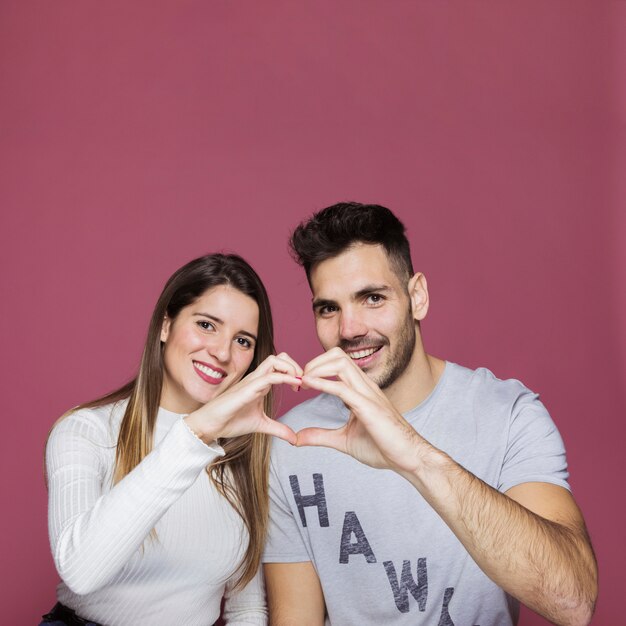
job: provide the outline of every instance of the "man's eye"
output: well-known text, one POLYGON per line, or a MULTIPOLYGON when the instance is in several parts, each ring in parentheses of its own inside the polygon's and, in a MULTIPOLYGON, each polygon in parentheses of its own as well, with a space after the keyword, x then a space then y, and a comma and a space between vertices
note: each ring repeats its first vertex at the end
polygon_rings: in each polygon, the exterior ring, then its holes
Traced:
POLYGON ((330 305, 324 305, 318 309, 319 314, 323 316, 331 314, 337 311, 337 307, 330 305))
POLYGON ((370 294, 367 298, 366 300, 368 304, 377 304, 381 303, 384 299, 380 294, 370 294))
POLYGON ((196 322, 198 326, 202 328, 204 330, 212 330, 214 329, 214 325, 210 322, 205 320, 201 320, 201 321, 196 322))

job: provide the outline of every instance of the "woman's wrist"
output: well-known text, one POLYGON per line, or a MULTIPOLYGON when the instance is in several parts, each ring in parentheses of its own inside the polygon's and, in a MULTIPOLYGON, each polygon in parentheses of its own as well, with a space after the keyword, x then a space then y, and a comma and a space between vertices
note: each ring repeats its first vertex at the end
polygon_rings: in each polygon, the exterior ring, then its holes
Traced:
POLYGON ((198 420, 196 413, 192 413, 182 418, 190 432, 204 443, 208 445, 218 441, 218 434, 207 431, 198 420))

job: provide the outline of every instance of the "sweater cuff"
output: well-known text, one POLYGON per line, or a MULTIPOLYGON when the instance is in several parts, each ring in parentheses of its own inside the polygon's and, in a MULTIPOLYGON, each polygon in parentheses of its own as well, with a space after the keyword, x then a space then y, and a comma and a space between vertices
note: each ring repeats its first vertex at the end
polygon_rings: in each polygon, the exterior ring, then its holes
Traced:
POLYGON ((209 444, 206 444, 188 425, 184 418, 188 416, 184 415, 180 420, 187 434, 187 439, 192 439, 197 443, 189 445, 193 445, 198 449, 200 449, 205 452, 211 451, 211 461, 217 456, 225 456, 225 450, 215 440, 209 444))

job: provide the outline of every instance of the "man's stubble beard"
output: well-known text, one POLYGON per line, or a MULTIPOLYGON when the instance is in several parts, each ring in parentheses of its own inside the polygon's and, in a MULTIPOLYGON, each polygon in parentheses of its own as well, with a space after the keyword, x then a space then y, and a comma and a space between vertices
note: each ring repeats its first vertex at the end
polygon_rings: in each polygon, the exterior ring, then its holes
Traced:
POLYGON ((396 351, 394 354, 390 354, 389 360, 385 365, 385 369, 377 376, 371 378, 381 389, 385 389, 392 385, 402 374, 408 366, 412 358, 416 342, 416 336, 415 323, 410 309, 398 337, 396 351))

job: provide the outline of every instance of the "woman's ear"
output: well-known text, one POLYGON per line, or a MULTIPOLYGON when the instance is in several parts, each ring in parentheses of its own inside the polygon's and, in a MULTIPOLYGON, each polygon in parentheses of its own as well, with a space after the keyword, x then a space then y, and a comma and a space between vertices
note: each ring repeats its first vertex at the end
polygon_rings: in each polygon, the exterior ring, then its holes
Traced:
POLYGON ((171 323, 171 319, 166 315, 163 320, 163 322, 161 330, 161 334, 160 338, 161 342, 166 342, 169 335, 169 331, 171 323))
POLYGON ((418 272, 411 277, 408 284, 408 291, 411 304, 411 310, 415 320, 420 321, 424 319, 428 311, 429 303, 429 298, 426 278, 423 274, 418 272))

